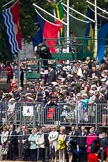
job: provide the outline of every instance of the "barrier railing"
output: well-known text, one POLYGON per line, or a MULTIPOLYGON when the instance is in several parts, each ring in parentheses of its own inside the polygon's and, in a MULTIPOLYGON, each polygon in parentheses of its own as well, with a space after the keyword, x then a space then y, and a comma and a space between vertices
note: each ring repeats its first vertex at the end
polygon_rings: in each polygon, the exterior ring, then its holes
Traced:
POLYGON ((8 103, 4 102, 0 102, 0 120, 1 126, 4 124, 8 124, 11 122, 13 122, 17 128, 19 126, 22 124, 26 125, 30 128, 35 127, 36 125, 40 126, 45 125, 57 125, 58 127, 61 125, 72 125, 72 124, 77 126, 84 125, 88 126, 95 125, 96 127, 101 126, 107 126, 108 124, 108 106, 107 104, 97 103, 91 105, 87 105, 86 109, 82 104, 70 103, 72 104, 66 103, 58 103, 55 105, 50 106, 41 102, 41 103, 36 102, 30 103, 32 102, 17 102, 15 105, 15 106, 14 110, 10 111, 8 107, 8 103))

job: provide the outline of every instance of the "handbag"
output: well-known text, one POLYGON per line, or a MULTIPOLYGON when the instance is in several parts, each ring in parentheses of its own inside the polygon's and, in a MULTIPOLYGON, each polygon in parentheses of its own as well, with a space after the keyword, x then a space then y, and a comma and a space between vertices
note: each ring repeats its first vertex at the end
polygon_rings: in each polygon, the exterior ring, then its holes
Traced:
POLYGON ((7 155, 8 150, 6 149, 8 148, 2 147, 1 151, 1 155, 7 155))
POLYGON ((23 146, 24 150, 28 150, 30 148, 30 144, 28 140, 26 143, 25 142, 23 146))

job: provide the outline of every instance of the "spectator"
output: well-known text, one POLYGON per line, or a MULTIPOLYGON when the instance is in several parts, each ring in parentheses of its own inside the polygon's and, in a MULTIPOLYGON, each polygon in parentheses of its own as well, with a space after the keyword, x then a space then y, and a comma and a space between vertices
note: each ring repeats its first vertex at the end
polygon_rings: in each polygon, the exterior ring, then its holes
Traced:
POLYGON ((49 83, 55 81, 56 81, 56 74, 54 69, 50 66, 48 68, 49 71, 48 80, 49 83))
POLYGON ((34 128, 32 130, 32 135, 31 133, 28 139, 28 140, 30 143, 30 156, 32 161, 36 161, 37 159, 37 150, 36 141, 35 143, 37 136, 37 135, 34 128))
POLYGON ((2 160, 6 160, 7 158, 8 146, 7 142, 8 134, 9 133, 6 126, 3 126, 3 130, 1 134, 1 141, 3 152, 2 156, 2 160))
POLYGON ((90 147, 92 143, 96 138, 97 140, 97 137, 95 133, 94 132, 94 127, 93 127, 89 129, 89 134, 88 134, 86 139, 87 149, 87 153, 90 153, 91 149, 90 151, 90 147))
POLYGON ((11 122, 13 122, 15 111, 15 107, 16 103, 14 98, 12 98, 9 100, 7 112, 8 120, 11 122))
POLYGON ((65 127, 61 126, 60 129, 60 134, 58 136, 58 143, 59 157, 59 162, 65 162, 65 144, 66 136, 65 131, 65 127))
POLYGON ((7 140, 8 148, 8 154, 7 159, 10 160, 16 160, 16 155, 17 149, 16 145, 17 147, 17 134, 15 130, 14 131, 14 126, 12 123, 9 127, 9 131, 7 140))
POLYGON ((51 153, 51 160, 55 160, 53 161, 55 162, 57 161, 57 149, 58 151, 57 147, 58 143, 57 141, 58 137, 58 133, 56 129, 56 126, 53 126, 52 129, 52 131, 50 132, 48 137, 51 151, 50 155, 51 153), (54 158, 55 159, 53 159, 53 158, 54 158))
POLYGON ((23 148, 24 150, 23 145, 23 141, 25 133, 26 126, 24 125, 22 125, 21 128, 20 132, 17 134, 19 135, 18 138, 18 156, 19 160, 23 160, 23 155, 24 151, 23 148))
POLYGON ((106 150, 108 146, 108 139, 107 135, 105 131, 102 131, 102 138, 100 140, 100 146, 101 154, 100 158, 102 161, 106 161, 107 156, 106 155, 106 150))
POLYGON ((40 129, 36 139, 37 149, 38 149, 37 152, 37 160, 44 162, 45 162, 45 141, 44 134, 41 129, 40 129))
POLYGON ((29 160, 30 155, 29 148, 30 150, 30 146, 28 140, 29 135, 29 131, 26 127, 25 130, 25 134, 23 135, 22 144, 23 150, 22 148, 23 152, 22 153, 23 157, 22 155, 22 160, 26 161, 29 160))
POLYGON ((78 162, 82 162, 86 160, 86 152, 85 154, 86 150, 86 141, 87 133, 85 129, 85 126, 81 126, 81 131, 79 133, 77 141, 77 148, 79 148, 78 162))
POLYGON ((6 69, 7 71, 7 83, 10 83, 12 78, 13 78, 13 70, 9 62, 8 61, 6 69))
POLYGON ((21 68, 20 77, 21 86, 23 89, 24 85, 24 72, 23 68, 21 68))
POLYGON ((99 145, 100 147, 99 142, 98 140, 94 140, 91 145, 91 151, 88 155, 88 162, 98 162, 100 160, 98 155, 99 145))

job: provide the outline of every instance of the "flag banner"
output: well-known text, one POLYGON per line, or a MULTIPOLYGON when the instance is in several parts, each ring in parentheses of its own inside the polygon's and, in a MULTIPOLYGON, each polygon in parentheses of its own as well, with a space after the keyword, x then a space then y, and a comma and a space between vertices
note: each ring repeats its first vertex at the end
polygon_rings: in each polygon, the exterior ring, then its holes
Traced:
POLYGON ((70 32, 74 34, 78 37, 81 37, 85 35, 86 27, 87 27, 87 23, 79 21, 80 20, 77 20, 74 18, 70 16, 69 18, 70 26, 70 32))
POLYGON ((38 27, 38 29, 36 33, 37 34, 33 36, 32 39, 33 44, 33 48, 34 50, 36 46, 43 42, 43 36, 42 31, 40 27, 38 27))
MULTIPOLYGON (((106 43, 106 37, 107 33, 106 33, 108 25, 108 20, 104 17, 102 17, 102 16, 98 14, 97 16, 97 20, 98 30, 99 28, 98 33, 98 44, 97 53, 96 55, 95 43, 94 46, 94 58, 95 58, 97 57, 100 64, 101 59, 104 57, 104 51, 106 43)), ((86 32, 86 36, 91 36, 93 39, 94 40, 93 32, 95 25, 95 23, 92 23, 88 24, 88 26, 86 32), (92 25, 92 29, 91 27, 92 25)), ((89 7, 88 6, 87 13, 86 15, 91 18, 94 19, 95 19, 95 11, 93 10, 89 7)), ((88 44, 89 46, 89 41, 88 44)))
POLYGON ((47 46, 49 47, 50 51, 52 54, 56 53, 56 47, 58 35, 59 29, 60 31, 61 26, 50 22, 46 20, 37 12, 37 18, 41 31, 42 31, 43 37, 47 46))
MULTIPOLYGON (((55 9, 56 17, 61 20, 63 21, 64 19, 64 15, 63 4, 62 6, 61 2, 57 2, 59 3, 56 3, 55 9)), ((57 20, 56 19, 56 23, 61 25, 60 34, 60 36, 63 36, 63 24, 61 24, 61 22, 57 20)))
POLYGON ((86 33, 85 31, 85 36, 90 37, 91 37, 92 40, 88 39, 90 40, 87 40, 86 44, 87 44, 88 51, 92 50, 91 49, 91 42, 93 45, 94 39, 94 29, 91 22, 87 24, 86 33))
POLYGON ((8 36, 8 41, 10 46, 11 52, 12 54, 13 52, 13 54, 18 52, 18 51, 22 49, 21 40, 21 35, 20 22, 19 7, 19 1, 16 2, 16 3, 9 8, 4 10, 2 14, 3 18, 3 20, 7 36, 8 36))
MULTIPOLYGON (((88 23, 86 28, 85 35, 86 37, 90 37, 92 39, 88 39, 86 42, 87 48, 89 53, 90 52, 91 52, 95 50, 94 47, 94 25, 96 25, 92 22, 88 23)), ((94 13, 90 10, 89 6, 87 9, 86 16, 94 20, 94 13)), ((86 20, 88 20, 87 18, 86 20)))
POLYGON ((103 25, 99 28, 98 37, 98 52, 97 50, 98 56, 97 54, 99 64, 100 64, 102 59, 104 58, 104 52, 106 43, 106 39, 108 31, 108 23, 107 23, 103 25))

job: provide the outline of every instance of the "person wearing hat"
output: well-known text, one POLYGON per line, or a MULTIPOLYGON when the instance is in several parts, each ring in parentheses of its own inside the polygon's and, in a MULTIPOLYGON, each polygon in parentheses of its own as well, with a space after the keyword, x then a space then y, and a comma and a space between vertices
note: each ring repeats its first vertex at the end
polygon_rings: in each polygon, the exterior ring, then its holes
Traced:
POLYGON ((77 119, 78 123, 80 123, 81 119, 81 109, 82 105, 81 100, 81 95, 82 94, 78 93, 76 95, 76 106, 74 112, 75 110, 75 116, 77 119))
POLYGON ((7 83, 11 83, 11 79, 13 79, 13 70, 9 62, 8 62, 6 66, 7 76, 7 83))
POLYGON ((53 125, 52 130, 49 134, 48 138, 51 150, 51 160, 53 161, 54 159, 54 162, 58 161, 57 160, 57 153, 58 147, 57 149, 58 143, 58 134, 56 126, 54 126, 53 125))
POLYGON ((18 86, 14 75, 12 82, 10 84, 10 92, 11 92, 18 86))
POLYGON ((67 136, 66 136, 65 132, 65 128, 66 127, 62 126, 60 128, 60 134, 58 136, 58 143, 59 157, 59 162, 65 162, 65 141, 67 136))
POLYGON ((49 72, 48 77, 48 82, 51 82, 56 81, 56 73, 54 69, 50 66, 48 68, 49 72))
POLYGON ((91 127, 89 130, 89 134, 88 134, 86 139, 87 151, 88 155, 91 151, 91 147, 90 147, 93 141, 96 140, 97 140, 97 135, 95 133, 94 127, 91 127))
POLYGON ((87 107, 88 103, 88 96, 85 92, 83 95, 82 93, 81 105, 82 103, 82 108, 81 119, 85 120, 83 121, 88 121, 87 107))
POLYGON ((103 130, 101 134, 102 138, 100 140, 100 148, 101 156, 100 156, 102 161, 106 161, 107 156, 106 155, 106 150, 108 146, 108 139, 107 134, 105 130, 103 130))
POLYGON ((24 69, 22 67, 20 70, 20 78, 21 86, 23 89, 24 85, 24 69))
POLYGON ((14 98, 11 98, 8 103, 7 115, 8 119, 8 120, 12 122, 14 120, 14 116, 15 108, 16 103, 14 98))
POLYGON ((99 140, 98 141, 97 139, 93 141, 91 145, 91 150, 89 154, 88 155, 88 162, 99 162, 100 160, 98 154, 99 149, 100 145, 99 140))
POLYGON ((89 123, 94 122, 95 113, 95 109, 94 104, 96 100, 96 97, 94 91, 90 90, 89 93, 88 106, 88 119, 89 123))

